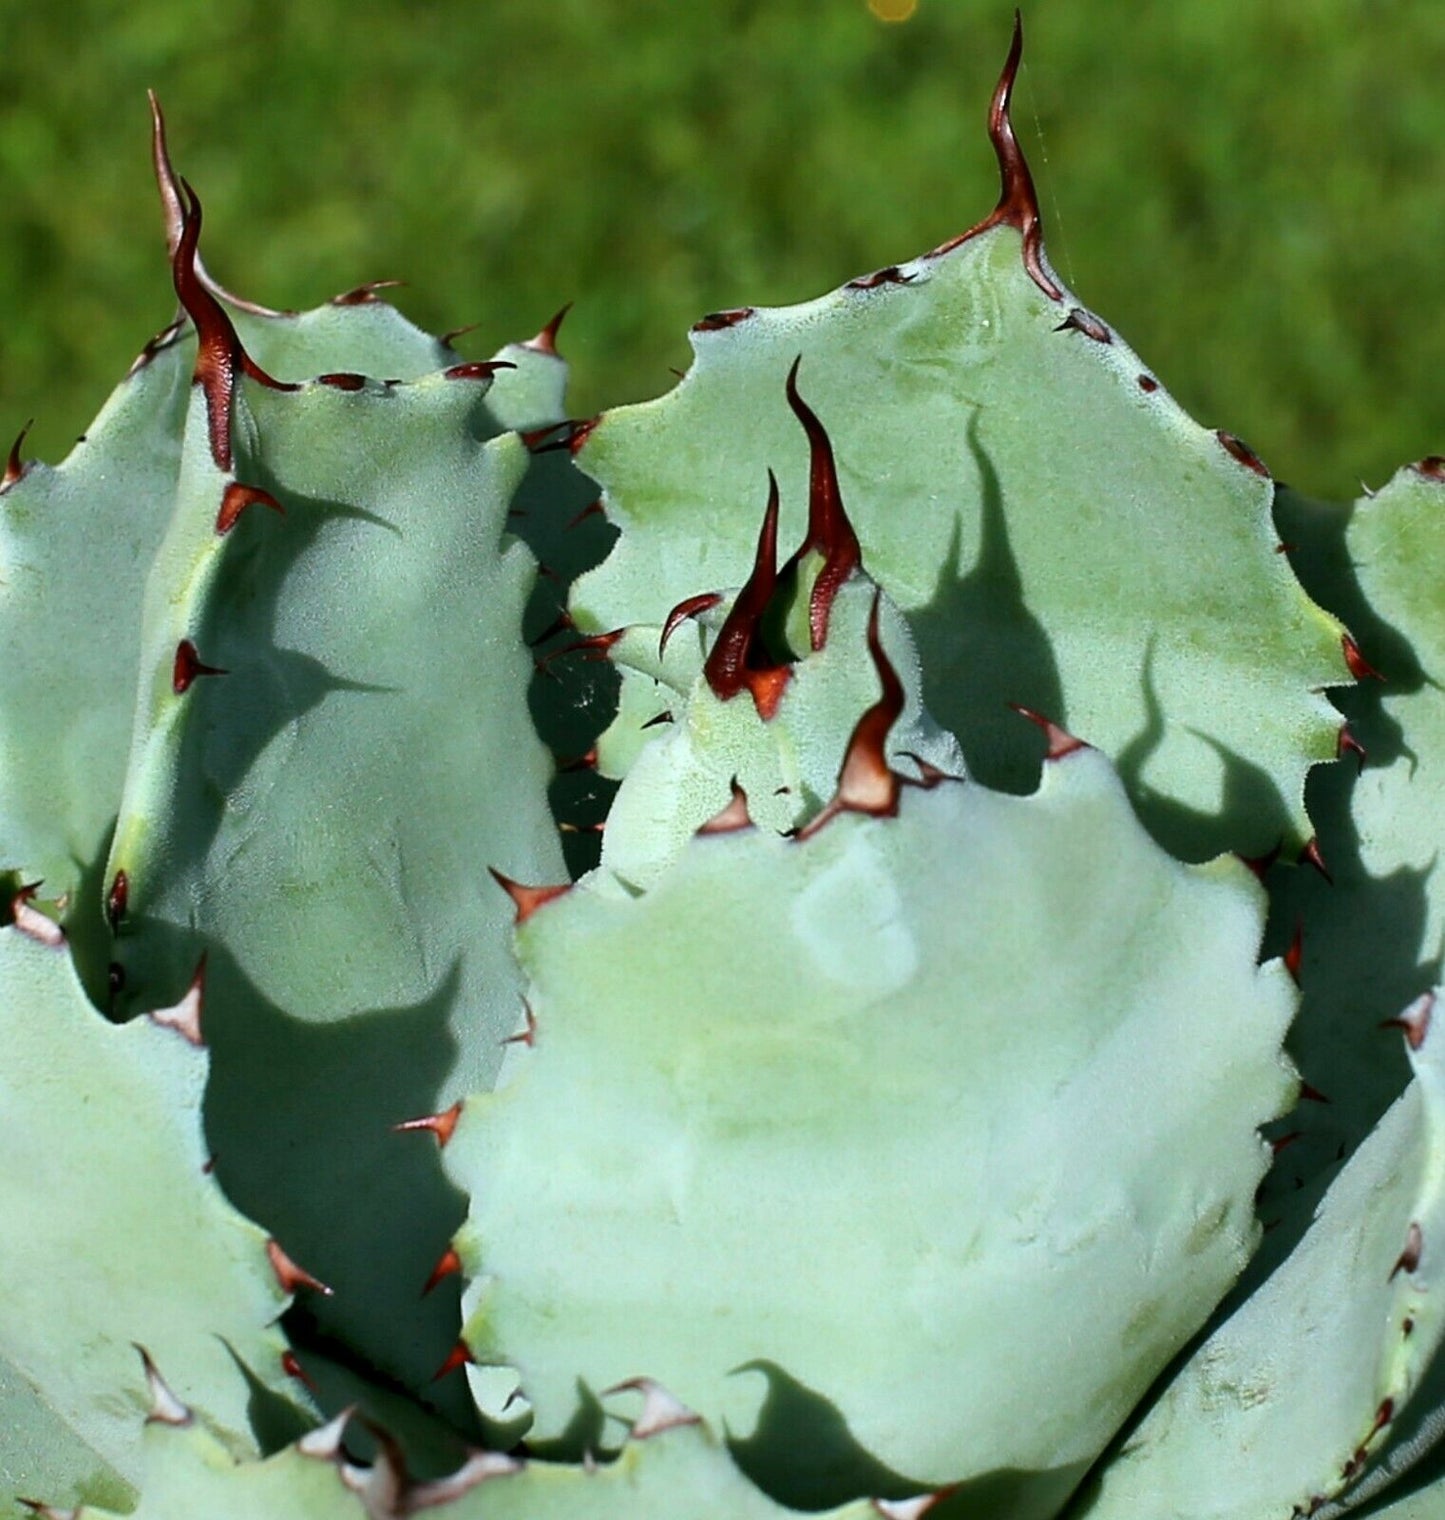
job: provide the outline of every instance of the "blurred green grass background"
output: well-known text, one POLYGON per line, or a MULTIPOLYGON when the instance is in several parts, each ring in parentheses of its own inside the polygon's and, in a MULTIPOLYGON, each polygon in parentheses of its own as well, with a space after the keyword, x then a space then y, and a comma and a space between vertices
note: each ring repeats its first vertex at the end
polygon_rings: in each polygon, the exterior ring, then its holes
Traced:
MULTIPOLYGON (((998 0, 918 0, 909 20, 885 24, 858 0, 224 0, 209 9, 168 0, 74 0, 63 8, 2 1, 7 68, 0 118, 0 435, 37 416, 27 453, 58 459, 173 304, 149 172, 145 87, 161 94, 177 163, 206 203, 206 262, 234 290, 273 305, 303 308, 368 279, 404 278, 397 304, 433 331, 478 322, 461 346, 474 357, 537 329, 566 299, 577 300, 564 332, 576 414, 658 393, 688 360, 685 328, 712 308, 796 301, 935 245, 989 210, 998 184, 982 118, 1008 39, 1013 10, 998 0)), ((1014 119, 1037 178, 1052 261, 1083 302, 1115 325, 1196 418, 1246 436, 1279 476, 1313 492, 1348 497, 1407 460, 1445 449, 1445 320, 1437 282, 1445 198, 1445 9, 1433 0, 1303 0, 1269 9, 1252 0, 1031 0, 1014 119)))

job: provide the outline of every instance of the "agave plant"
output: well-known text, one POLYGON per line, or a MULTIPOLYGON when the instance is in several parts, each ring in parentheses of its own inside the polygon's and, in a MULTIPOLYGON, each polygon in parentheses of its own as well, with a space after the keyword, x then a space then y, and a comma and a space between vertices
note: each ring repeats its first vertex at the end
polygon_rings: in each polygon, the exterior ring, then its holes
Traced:
POLYGON ((1415 464, 1355 507, 1293 497, 1240 439, 1186 418, 1145 364, 1054 273, 1008 106, 1022 46, 1018 27, 988 115, 1003 191, 988 217, 940 247, 797 307, 712 313, 693 328, 694 365, 669 395, 585 420, 568 418, 558 322, 479 363, 414 328, 366 287, 299 315, 238 299, 206 271, 200 197, 174 172, 158 107, 153 147, 180 316, 149 343, 75 451, 55 469, 12 453, 0 492, 0 858, 0 1050, 0 1467, 7 1496, 47 1516, 394 1518, 833 1515, 1048 1520, 1445 1514, 1445 1319, 1434 1274, 1445 1224, 1445 1038, 1433 1016, 1444 913, 1436 871, 1445 729, 1440 459, 1415 464))

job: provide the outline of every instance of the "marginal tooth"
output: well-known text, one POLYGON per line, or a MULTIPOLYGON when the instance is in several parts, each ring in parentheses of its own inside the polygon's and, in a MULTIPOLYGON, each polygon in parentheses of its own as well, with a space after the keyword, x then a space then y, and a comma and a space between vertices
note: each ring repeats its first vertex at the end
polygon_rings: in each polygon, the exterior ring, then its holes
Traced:
POLYGON ((1420 1051, 1429 1033, 1435 1000, 1433 992, 1426 992, 1418 997, 1397 1017, 1382 1021, 1381 1028, 1401 1029, 1411 1051, 1420 1051))
POLYGON ((1037 726, 1044 732, 1048 744, 1046 759, 1050 761, 1060 760, 1068 755, 1091 747, 1051 719, 1021 704, 1009 703, 1011 709, 1037 726))
POLYGON ((1391 1281, 1400 1273, 1414 1274, 1418 1269, 1423 1248, 1423 1238, 1420 1224, 1412 1221, 1407 1232, 1406 1243, 1390 1274, 1391 1281))
POLYGON ((203 1048, 202 1021, 206 959, 203 954, 185 995, 177 1004, 170 1007, 153 1010, 149 1015, 152 1022, 175 1031, 195 1047, 203 1048))
POLYGON ((300 1382, 314 1393, 318 1391, 315 1381, 305 1369, 294 1352, 289 1349, 282 1353, 281 1362, 282 1370, 288 1376, 300 1382))
POLYGON ((66 935, 58 923, 30 905, 42 882, 37 881, 21 887, 12 899, 10 907, 12 921, 16 929, 33 940, 51 949, 63 949, 67 942, 66 935))
POLYGON ((1298 858, 1299 863, 1312 865, 1324 878, 1329 884, 1333 885, 1333 878, 1325 863, 1317 838, 1312 836, 1302 849, 1298 858))
POLYGON ((427 1297, 445 1278, 462 1272, 462 1261, 455 1247, 449 1246, 443 1254, 429 1276, 422 1290, 422 1296, 427 1297))
POLYGON ((704 836, 729 833, 752 827, 754 822, 749 815, 747 795, 735 777, 730 781, 731 799, 721 810, 697 829, 697 835, 704 836))
POLYGON ((947 1497, 951 1491, 945 1489, 937 1492, 900 1500, 873 1499, 872 1506, 886 1520, 919 1520, 947 1497))
POLYGON ((151 1407, 146 1416, 146 1424, 163 1424, 175 1427, 189 1426, 193 1418, 192 1412, 167 1385, 146 1349, 137 1343, 132 1343, 142 1359, 151 1407))
POLYGON ((261 505, 284 517, 285 509, 275 497, 265 490, 236 481, 231 481, 225 487, 215 526, 216 533, 223 536, 231 530, 245 509, 252 505, 261 505))
POLYGON ((537 1024, 534 1011, 524 997, 523 1002, 525 1022, 524 1029, 501 1040, 502 1045, 521 1044, 530 1047, 535 1046, 536 1040, 537 1024))
POLYGON ((659 637, 658 652, 659 660, 663 658, 667 646, 676 630, 684 621, 698 616, 716 606, 724 600, 723 592, 708 592, 691 596, 678 603, 667 615, 659 637))
POLYGON ((26 466, 21 457, 21 452, 25 439, 34 423, 33 417, 26 423, 17 436, 12 445, 4 471, 0 478, 0 491, 4 491, 18 482, 24 475, 26 466))
POLYGON ((431 1382, 438 1382, 473 1361, 472 1353, 464 1341, 458 1340, 449 1352, 438 1370, 432 1375, 431 1382))
POLYGON ((564 320, 575 303, 568 301, 549 321, 538 334, 521 345, 533 351, 560 358, 556 345, 557 334, 564 320))
POLYGON ((449 1108, 439 1113, 403 1121, 392 1126, 393 1132, 401 1133, 406 1132, 427 1131, 434 1134, 439 1147, 444 1147, 450 1141, 463 1110, 463 1102, 459 1100, 449 1108))
POLYGON ((631 1440, 643 1440, 673 1428, 701 1423, 700 1416, 685 1405, 663 1386, 651 1378, 639 1377, 624 1381, 604 1391, 603 1397, 609 1397, 622 1392, 640 1392, 643 1397, 643 1408, 631 1429, 631 1440))
POLYGON ((187 638, 178 642, 173 661, 172 678, 172 690, 177 695, 184 695, 197 678, 208 676, 222 676, 230 673, 224 669, 206 664, 200 658, 194 643, 187 638))
POLYGON ((1350 674, 1357 681, 1372 679, 1383 682, 1386 678, 1365 659, 1356 642, 1350 634, 1344 633, 1341 640, 1344 659, 1350 674))
POLYGON ((413 1512, 450 1503, 489 1479, 514 1475, 524 1470, 525 1462, 498 1452, 478 1451, 472 1453, 461 1467, 447 1477, 411 1486, 407 1496, 407 1513, 413 1512))
POLYGON ((309 1288, 326 1296, 332 1296, 333 1290, 293 1261, 274 1239, 267 1240, 266 1251, 276 1278, 284 1293, 293 1296, 301 1287, 309 1288))
POLYGON ((327 1423, 307 1433, 296 1442, 296 1448, 302 1455, 324 1461, 336 1461, 340 1457, 345 1427, 355 1412, 355 1405, 344 1409, 327 1423))
POLYGON ((494 868, 488 867, 490 874, 511 898, 515 907, 515 923, 520 926, 541 908, 570 891, 572 883, 543 886, 529 886, 512 880, 494 868))

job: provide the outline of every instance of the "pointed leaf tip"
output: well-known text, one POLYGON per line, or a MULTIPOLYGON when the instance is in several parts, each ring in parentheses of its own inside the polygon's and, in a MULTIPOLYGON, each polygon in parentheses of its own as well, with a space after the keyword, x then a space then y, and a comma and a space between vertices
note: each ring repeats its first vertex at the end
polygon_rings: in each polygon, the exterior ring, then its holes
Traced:
POLYGON ((272 1237, 266 1244, 266 1252, 276 1278, 283 1292, 289 1296, 295 1294, 301 1287, 309 1288, 327 1297, 332 1296, 333 1290, 293 1261, 272 1237))
POLYGON ((537 886, 528 886, 513 880, 494 868, 489 867, 489 873, 513 901, 515 909, 515 923, 520 926, 544 906, 569 892, 572 886, 570 882, 555 885, 537 886))
POLYGON ((810 550, 822 555, 824 562, 812 589, 809 611, 810 638, 814 652, 825 646, 832 605, 842 584, 862 562, 861 546, 842 501, 831 440, 816 413, 802 399, 797 384, 802 354, 794 358, 784 385, 788 403, 808 438, 810 453, 809 510, 805 540, 789 561, 788 568, 795 567, 810 550))
POLYGON ((738 592, 704 664, 703 673, 711 692, 722 701, 729 701, 745 689, 750 692, 760 717, 766 722, 774 716, 791 673, 789 664, 771 665, 761 644, 761 623, 777 587, 777 533, 779 510, 779 493, 776 478, 770 468, 768 497, 750 575, 738 592))
POLYGON ((621 1382, 605 1390, 603 1394, 604 1399, 623 1392, 640 1392, 643 1397, 643 1407, 631 1430, 631 1440, 644 1440, 674 1428, 702 1423, 700 1416, 684 1404, 666 1388, 651 1378, 639 1377, 621 1382))
POLYGON ((946 254, 970 239, 1002 224, 1013 227, 1023 238, 1023 264, 1032 281, 1052 300, 1062 300, 1063 292, 1043 263, 1042 220, 1032 176, 1011 122, 1011 97, 1023 54, 1023 31, 1021 13, 1016 10, 1010 48, 990 102, 987 130, 999 167, 1001 194, 993 211, 978 224, 932 251, 931 258, 946 254))

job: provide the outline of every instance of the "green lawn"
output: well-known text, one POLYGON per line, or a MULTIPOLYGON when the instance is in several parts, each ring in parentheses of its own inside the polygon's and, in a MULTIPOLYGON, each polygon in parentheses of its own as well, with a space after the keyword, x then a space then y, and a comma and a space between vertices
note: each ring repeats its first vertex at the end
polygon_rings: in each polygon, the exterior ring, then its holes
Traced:
MULTIPOLYGON (((144 88, 154 85, 168 110, 177 162, 205 200, 207 262, 234 289, 275 305, 305 306, 369 278, 405 278, 398 302, 424 326, 481 325, 464 346, 479 356, 575 299, 563 346, 574 362, 576 411, 656 393, 687 360, 686 326, 710 308, 806 299, 853 275, 921 252, 972 222, 992 205, 996 178, 981 118, 1008 39, 1011 9, 974 0, 920 0, 910 21, 886 26, 859 0, 412 0, 409 4, 255 0, 204 8, 163 0, 76 0, 67 7, 5 7, 6 87, 0 122, 0 434, 38 416, 29 451, 56 459, 172 305, 149 172, 144 88)), ((1426 0, 1296 0, 1286 21, 1250 0, 1034 0, 1015 118, 1039 182, 1053 262, 1083 302, 1112 322, 1200 420, 1246 436, 1279 476, 1313 491, 1345 496, 1422 453, 1445 452, 1445 324, 1436 286, 1445 184, 1445 9, 1426 0)))

